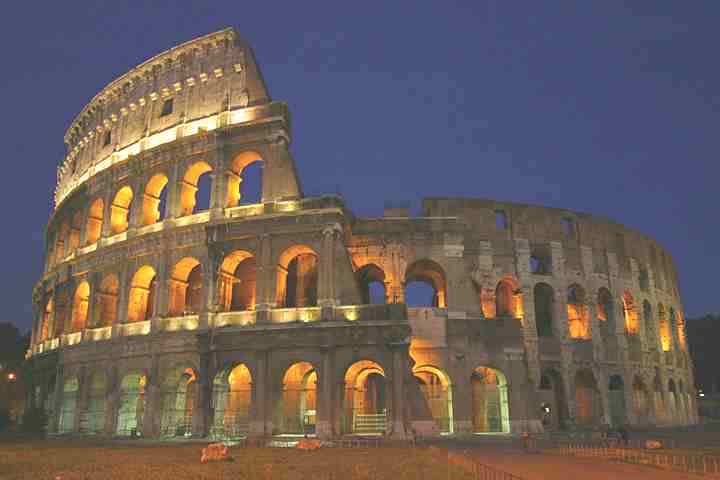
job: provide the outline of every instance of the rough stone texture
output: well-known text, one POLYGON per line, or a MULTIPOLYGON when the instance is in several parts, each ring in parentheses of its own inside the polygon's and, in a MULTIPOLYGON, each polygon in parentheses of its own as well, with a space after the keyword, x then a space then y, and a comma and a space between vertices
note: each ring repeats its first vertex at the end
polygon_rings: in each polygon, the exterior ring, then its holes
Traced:
POLYGON ((32 292, 35 317, 28 369, 33 377, 27 400, 47 407, 52 432, 81 430, 116 434, 121 410, 132 402, 145 414, 135 425, 144 436, 177 435, 209 436, 221 420, 219 396, 231 368, 244 363, 252 378, 247 416, 241 419, 245 435, 265 436, 286 431, 287 372, 297 362, 311 363, 314 390, 300 402, 320 438, 354 433, 349 406, 358 407, 353 382, 348 373, 360 362, 385 379, 379 397, 387 410, 385 434, 396 439, 411 435, 470 434, 484 421, 472 375, 482 366, 496 373, 501 430, 519 433, 563 426, 619 423, 675 425, 697 423, 692 365, 686 349, 676 271, 669 255, 651 238, 609 220, 571 211, 481 199, 425 198, 421 217, 408 217, 404 209, 390 209, 383 218, 356 218, 337 196, 303 197, 290 150, 291 126, 287 105, 271 101, 249 46, 231 28, 197 39, 158 55, 110 84, 76 118, 65 137, 70 152, 58 171, 57 206, 47 225, 46 271, 32 292), (227 311, 233 283, 249 281, 226 267, 232 259, 253 259, 254 298, 242 311, 227 311), (243 168, 256 160, 262 163, 262 204, 238 205, 243 168), (414 279, 431 283, 437 295, 434 306, 405 308, 405 286, 414 279), (208 212, 192 212, 195 187, 191 173, 200 164, 213 179, 208 212), (552 290, 549 325, 541 336, 535 294, 538 283, 552 290), (388 305, 362 305, 367 280, 383 284, 388 305), (160 194, 147 187, 157 174, 167 179, 165 211, 156 211, 160 194), (572 339, 568 311, 579 312, 588 335, 572 339), (199 308, 183 310, 183 297, 197 286, 199 308), (200 266, 202 283, 192 284, 186 265, 200 266), (127 221, 127 230, 113 233, 110 218, 127 221), (440 381, 433 387, 418 382, 423 371, 440 381), (294 308, 286 308, 289 287, 299 292, 294 308), (172 98, 173 113, 160 117, 163 101, 172 98), (127 206, 117 192, 129 186, 133 196, 127 206), (442 390, 440 406, 423 393, 442 390), (190 124, 209 118, 215 121, 198 130, 190 124), (613 308, 598 305, 606 290, 613 308), (90 207, 102 199, 102 219, 90 207), (290 264, 299 254, 316 260, 290 264), (638 318, 640 329, 629 328, 628 318, 638 318), (570 286, 583 294, 569 299, 570 286), (69 388, 69 379, 77 379, 78 391, 69 388), (145 281, 139 271, 152 271, 145 281))

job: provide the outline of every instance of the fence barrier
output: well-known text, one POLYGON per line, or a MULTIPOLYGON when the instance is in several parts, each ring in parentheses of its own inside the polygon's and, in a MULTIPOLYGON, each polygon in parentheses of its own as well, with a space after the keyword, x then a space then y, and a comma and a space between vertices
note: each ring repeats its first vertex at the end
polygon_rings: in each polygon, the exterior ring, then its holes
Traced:
POLYGON ((581 443, 574 442, 560 445, 556 451, 563 455, 569 455, 619 461, 643 465, 653 466, 659 468, 687 473, 710 475, 720 475, 720 457, 705 455, 684 454, 663 452, 599 444, 581 443))

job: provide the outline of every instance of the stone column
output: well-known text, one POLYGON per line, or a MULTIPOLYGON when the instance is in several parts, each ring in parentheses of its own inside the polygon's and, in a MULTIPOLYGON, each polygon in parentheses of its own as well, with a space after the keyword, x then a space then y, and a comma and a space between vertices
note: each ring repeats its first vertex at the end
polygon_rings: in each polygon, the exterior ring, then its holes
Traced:
MULTIPOLYGON (((212 389, 214 373, 210 371, 209 353, 203 352, 200 356, 198 376, 199 377, 197 386, 195 403, 193 407, 192 420, 192 436, 198 438, 203 438, 207 436, 209 431, 209 426, 210 410, 212 403, 212 389)), ((207 342, 207 334, 203 336, 207 342)))
POLYGON ((176 161, 169 170, 169 174, 166 197, 165 212, 163 212, 165 220, 174 219, 180 216, 180 198, 181 186, 179 178, 179 165, 176 161))
POLYGON ((329 347, 321 347, 322 351, 322 364, 320 374, 320 381, 318 387, 318 403, 316 427, 316 432, 319 438, 331 438, 333 435, 333 428, 334 420, 339 413, 335 411, 334 394, 334 371, 333 366, 334 350, 329 347))
POLYGON ((90 208, 92 200, 86 204, 83 208, 82 218, 81 223, 80 230, 79 247, 84 247, 87 243, 87 228, 90 208))
POLYGON ((275 299, 276 292, 275 290, 276 286, 275 277, 277 269, 273 262, 272 255, 272 251, 271 238, 269 234, 261 234, 258 239, 258 248, 256 262, 256 323, 264 323, 269 321, 268 314, 268 310, 276 306, 275 299))
POLYGON ((523 335, 525 359, 527 363, 528 371, 528 376, 535 388, 539 387, 541 377, 538 344, 538 339, 535 315, 535 307, 533 294, 533 290, 528 286, 522 286, 522 292, 523 308, 524 314, 522 326, 523 330, 523 335))
POLYGON ((153 355, 151 362, 150 373, 147 378, 147 382, 145 386, 145 408, 143 414, 143 423, 142 436, 149 438, 154 438, 160 435, 160 425, 163 412, 160 404, 161 398, 161 393, 160 389, 161 381, 159 377, 159 364, 157 356, 153 355))
POLYGON ((405 378, 406 360, 408 344, 402 343, 395 343, 390 345, 392 356, 392 377, 390 380, 392 383, 392 410, 391 414, 392 428, 391 438, 396 439, 406 439, 405 425, 406 423, 405 412, 405 387, 404 382, 405 378))
POLYGON ((472 435, 473 429, 473 420, 472 387, 471 382, 472 370, 467 368, 467 359, 465 354, 455 353, 455 362, 451 362, 452 371, 447 373, 455 380, 452 386, 452 399, 453 427, 455 435, 460 436, 472 435))
POLYGON ((603 341, 596 310, 597 300, 595 294, 589 294, 590 299, 587 304, 588 312, 590 319, 591 336, 593 349, 593 357, 595 362, 601 362, 605 358, 603 341))
POLYGON ((256 367, 253 378, 250 426, 250 435, 256 437, 261 437, 272 434, 272 408, 269 404, 270 400, 270 394, 268 382, 268 350, 256 350, 256 367))
POLYGON ((83 365, 79 370, 77 374, 78 384, 78 389, 77 393, 74 423, 73 430, 75 432, 82 432, 84 429, 86 416, 88 390, 88 385, 89 375, 88 375, 85 367, 83 365))
MULTIPOLYGON (((338 236, 341 231, 341 226, 337 224, 328 225, 323 229, 318 281, 318 304, 323 310, 330 309, 336 305, 337 301, 335 297, 335 268, 336 256, 335 245, 338 240, 338 236)), ((323 319, 332 318, 332 313, 323 312, 323 319)), ((299 290, 300 281, 298 278, 298 292, 299 290)))
POLYGON ((63 366, 58 362, 56 369, 55 383, 53 393, 52 403, 54 412, 53 410, 52 416, 49 421, 48 429, 49 433, 57 433, 59 430, 59 422, 61 414, 64 377, 63 366))
POLYGON ((105 405, 105 426, 104 430, 106 435, 115 435, 117 424, 118 404, 121 385, 118 376, 117 368, 114 366, 109 369, 107 377, 107 399, 105 405))
POLYGON ((103 197, 103 221, 101 231, 101 240, 108 237, 113 235, 111 228, 111 218, 113 197, 112 195, 113 191, 109 188, 103 197))
POLYGON ((594 368, 593 373, 600 396, 602 412, 602 419, 605 425, 612 425, 609 392, 608 376, 600 368, 594 368))

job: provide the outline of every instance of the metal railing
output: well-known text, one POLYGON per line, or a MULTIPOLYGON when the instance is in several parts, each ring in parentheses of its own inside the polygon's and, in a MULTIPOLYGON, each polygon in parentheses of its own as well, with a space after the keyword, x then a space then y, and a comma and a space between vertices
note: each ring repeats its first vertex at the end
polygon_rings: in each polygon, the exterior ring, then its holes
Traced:
POLYGON ((477 461, 466 455, 430 446, 429 450, 438 457, 442 458, 446 458, 449 464, 460 468, 470 475, 473 480, 524 480, 523 478, 502 470, 490 466, 477 461))
POLYGON ((720 457, 697 454, 691 454, 673 453, 665 451, 660 452, 635 448, 586 443, 566 443, 559 446, 557 452, 563 455, 568 455, 618 461, 629 463, 652 466, 659 468, 687 473, 710 475, 720 474, 720 457))

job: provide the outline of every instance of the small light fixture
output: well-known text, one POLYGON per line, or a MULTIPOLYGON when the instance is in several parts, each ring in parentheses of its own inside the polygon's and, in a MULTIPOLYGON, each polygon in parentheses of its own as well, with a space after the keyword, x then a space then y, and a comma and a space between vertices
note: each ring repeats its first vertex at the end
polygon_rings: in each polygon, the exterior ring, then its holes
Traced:
POLYGON ((13 372, 9 372, 7 376, 8 381, 15 381, 16 379, 16 374, 13 372))

